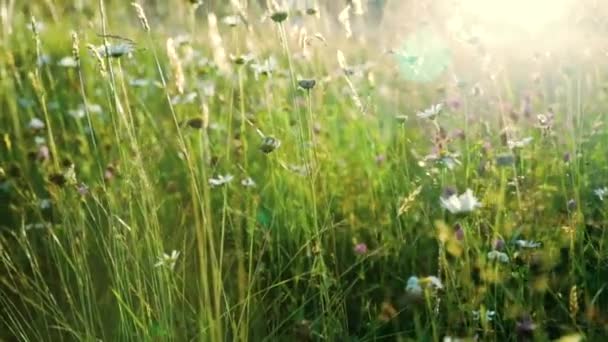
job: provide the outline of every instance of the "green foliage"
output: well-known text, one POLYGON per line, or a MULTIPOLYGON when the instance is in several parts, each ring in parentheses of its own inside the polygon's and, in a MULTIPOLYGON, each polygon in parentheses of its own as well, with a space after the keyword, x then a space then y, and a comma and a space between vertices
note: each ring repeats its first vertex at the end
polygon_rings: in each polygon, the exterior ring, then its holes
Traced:
POLYGON ((13 31, 0 44, 0 338, 30 341, 224 341, 302 341, 443 340, 445 336, 503 341, 525 339, 546 340, 576 334, 593 341, 608 337, 608 297, 605 292, 608 269, 607 205, 608 167, 604 78, 598 61, 570 65, 571 73, 550 64, 535 84, 517 71, 479 75, 471 84, 456 82, 445 73, 449 51, 441 47, 431 82, 419 85, 395 76, 395 60, 340 37, 313 37, 322 17, 300 16, 308 31, 305 52, 294 37, 293 16, 233 26, 219 23, 219 36, 207 28, 206 9, 180 3, 166 18, 149 5, 151 33, 143 32, 129 3, 107 3, 105 18, 95 6, 74 9, 43 1, 13 15, 13 31), (29 29, 27 10, 46 20, 38 33, 29 29), (416 113, 441 102, 432 118, 420 118, 416 113), (534 112, 507 110, 506 103, 529 105, 534 112), (345 61, 336 61, 338 44, 344 52, 345 61), (230 56, 254 55, 232 63, 230 56), (69 41, 72 29, 78 34, 78 42, 69 41), (530 100, 519 94, 532 88, 530 100))

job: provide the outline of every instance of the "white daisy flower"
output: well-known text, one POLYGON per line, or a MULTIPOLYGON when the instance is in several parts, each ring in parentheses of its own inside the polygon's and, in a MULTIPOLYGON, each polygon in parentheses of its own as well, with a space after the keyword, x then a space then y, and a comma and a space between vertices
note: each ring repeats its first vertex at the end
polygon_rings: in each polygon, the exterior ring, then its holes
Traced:
POLYGON ((58 66, 69 68, 74 68, 78 66, 78 61, 71 56, 68 56, 64 57, 60 60, 57 63, 58 66))
POLYGON ((249 177, 242 180, 241 181, 241 185, 245 187, 251 187, 249 188, 256 187, 256 183, 255 182, 252 178, 249 177))
POLYGON ((508 263, 510 259, 509 258, 507 254, 499 251, 493 250, 495 251, 490 251, 487 255, 488 260, 492 261, 496 260, 502 263, 508 263))
POLYGON ((426 119, 432 119, 439 115, 443 109, 443 105, 444 104, 440 103, 431 106, 423 111, 419 112, 416 114, 419 118, 426 119))
POLYGON ((464 193, 458 196, 454 194, 446 198, 444 197, 440 197, 440 203, 443 208, 449 211, 453 214, 472 212, 472 211, 481 206, 481 204, 473 194, 471 189, 467 189, 464 193))
POLYGON ((159 267, 167 267, 171 270, 173 270, 177 261, 179 257, 180 253, 179 251, 173 250, 170 254, 164 253, 159 257, 159 261, 155 264, 154 263, 154 267, 158 268, 159 267))
POLYGON ((527 137, 520 140, 508 140, 507 143, 509 148, 512 149, 518 148, 522 148, 528 145, 532 142, 533 138, 531 137, 527 137))
POLYGON ((608 194, 608 187, 602 187, 604 188, 599 188, 594 190, 594 194, 602 201, 604 200, 604 196, 607 196, 608 194))
POLYGON ((41 119, 37 118, 32 118, 28 124, 28 126, 30 129, 37 130, 41 130, 45 128, 45 124, 41 119))
POLYGON ((542 243, 533 241, 523 240, 519 239, 521 240, 516 240, 515 243, 518 247, 522 248, 531 249, 537 248, 542 246, 542 243))
POLYGON ((208 181, 210 186, 215 187, 217 187, 230 183, 233 179, 235 177, 230 174, 225 174, 227 175, 218 175, 218 176, 214 178, 210 178, 208 181))

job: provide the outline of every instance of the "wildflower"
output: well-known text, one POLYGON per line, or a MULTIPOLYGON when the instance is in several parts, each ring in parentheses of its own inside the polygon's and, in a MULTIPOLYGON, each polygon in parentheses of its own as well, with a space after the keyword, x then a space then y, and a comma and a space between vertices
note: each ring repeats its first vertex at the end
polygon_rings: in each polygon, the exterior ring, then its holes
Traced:
POLYGON ((173 250, 170 254, 162 253, 164 254, 159 257, 159 261, 155 264, 154 263, 154 267, 158 268, 159 267, 167 267, 171 270, 173 270, 180 254, 180 252, 175 250, 173 250))
POLYGON ((387 322, 391 320, 397 316, 398 312, 390 302, 384 301, 381 306, 381 311, 379 315, 378 319, 383 322, 387 322))
POLYGON ((42 54, 38 57, 37 62, 37 64, 39 67, 43 66, 48 65, 52 62, 52 58, 47 54, 42 54))
POLYGON ((217 187, 230 183, 233 179, 235 177, 230 174, 225 174, 227 175, 220 175, 215 178, 210 178, 208 181, 210 186, 215 187, 217 187))
POLYGON ((418 296, 422 294, 422 288, 420 284, 420 280, 415 276, 412 276, 408 278, 406 287, 406 291, 410 294, 418 296))
POLYGON ((546 130, 551 129, 551 128, 553 124, 553 115, 550 111, 550 113, 546 115, 544 114, 539 114, 537 115, 538 127, 544 130, 546 130))
POLYGON ((475 84, 471 90, 471 95, 474 96, 479 96, 483 95, 483 90, 479 84, 475 84))
POLYGON ((460 241, 464 240, 465 234, 464 230, 460 224, 456 224, 456 229, 454 233, 455 238, 459 241, 460 241))
POLYGON ((256 187, 256 183, 255 182, 251 177, 244 178, 246 179, 241 180, 241 185, 245 187, 251 188, 256 187))
POLYGON ((43 210, 50 209, 51 205, 52 204, 50 199, 43 199, 39 201, 39 208, 43 210))
POLYGON ((38 230, 43 229, 49 226, 48 224, 42 223, 39 222, 39 223, 28 224, 24 226, 24 230, 28 231, 31 230, 38 230))
POLYGON ((184 104, 190 104, 194 102, 198 95, 196 92, 190 92, 182 95, 178 95, 174 96, 171 100, 171 104, 173 105, 184 104))
MULTIPOLYGON (((489 322, 489 321, 493 321, 493 320, 496 315, 496 311, 490 310, 486 310, 485 313, 485 320, 489 322)), ((472 312, 473 320, 478 321, 481 317, 480 311, 478 310, 473 310, 472 312)))
POLYGON ((368 252, 368 248, 366 244, 364 243, 359 243, 354 246, 354 252, 359 255, 363 255, 367 253, 368 252))
POLYGON ((236 56, 232 54, 230 54, 230 58, 235 64, 239 65, 243 65, 248 63, 254 60, 255 56, 251 53, 246 53, 248 54, 242 54, 238 56, 236 56))
POLYGON ((602 201, 604 200, 604 196, 608 195, 608 187, 604 187, 602 188, 598 188, 594 190, 594 194, 602 201))
POLYGON ((230 15, 223 18, 221 19, 222 23, 227 25, 231 27, 235 27, 242 23, 240 16, 236 15, 230 15))
POLYGON ((63 57, 57 64, 59 66, 67 68, 74 68, 78 66, 78 62, 74 57, 70 56, 65 56, 67 57, 63 57))
POLYGON ((129 81, 129 85, 133 87, 146 87, 152 84, 152 81, 148 79, 132 79, 129 81))
POLYGON ((280 140, 270 136, 266 136, 267 137, 264 137, 261 146, 260 144, 260 149, 263 153, 268 154, 279 148, 281 144, 280 140))
POLYGON ((444 288, 444 287, 441 281, 438 277, 434 276, 428 276, 428 277, 421 279, 419 282, 425 286, 434 290, 440 290, 444 288))
POLYGON ((270 18, 275 22, 278 23, 280 23, 284 21, 288 18, 288 14, 286 11, 282 11, 280 10, 271 14, 270 18))
POLYGON ((518 247, 526 249, 532 249, 537 248, 542 246, 542 243, 538 242, 525 240, 519 239, 520 240, 516 240, 515 243, 518 247))
POLYGON ((462 342, 469 341, 468 339, 464 338, 455 337, 449 336, 444 336, 443 340, 441 341, 446 342, 462 342))
POLYGON ((441 206, 449 211, 453 214, 464 213, 470 212, 482 205, 480 203, 469 188, 464 193, 458 196, 455 193, 448 197, 440 197, 441 206))
POLYGON ((509 140, 508 139, 507 144, 510 149, 522 148, 526 146, 532 142, 533 138, 531 137, 527 137, 520 140, 509 140))
POLYGON ((28 124, 28 127, 31 129, 36 131, 41 130, 45 128, 45 123, 41 120, 37 118, 32 118, 28 124))
POLYGON ((268 58, 260 62, 251 64, 251 68, 252 68, 256 77, 260 75, 269 75, 274 72, 277 66, 277 62, 275 58, 271 56, 271 57, 268 58))
POLYGON ((77 192, 82 196, 86 196, 89 192, 89 188, 86 184, 82 183, 80 183, 77 187, 77 192))
POLYGON ((509 258, 507 254, 496 250, 495 250, 488 252, 487 256, 488 260, 493 261, 498 261, 502 263, 508 263, 510 259, 509 258))
POLYGON ((116 171, 115 167, 111 164, 109 164, 104 171, 104 178, 106 181, 110 181, 111 180, 115 177, 116 171))
POLYGON ((516 331, 517 335, 521 338, 527 339, 531 339, 535 329, 536 329, 536 325, 533 321, 531 317, 528 315, 524 315, 521 319, 516 322, 516 331))
POLYGON ((505 241, 502 239, 499 238, 494 240, 492 246, 494 250, 501 251, 505 248, 505 241))
POLYGON ((312 323, 311 321, 304 319, 300 321, 295 325, 294 332, 296 336, 296 340, 299 341, 311 341, 313 340, 312 323))
POLYGON ((443 108, 443 103, 438 103, 440 104, 435 104, 421 112, 419 112, 416 114, 419 118, 426 119, 433 119, 440 114, 443 108))
POLYGON ((570 211, 574 211, 576 209, 577 205, 576 201, 573 199, 569 199, 567 203, 567 209, 570 211))
POLYGON ((134 43, 130 42, 121 42, 123 43, 112 44, 108 44, 96 47, 97 52, 101 58, 109 57, 114 58, 119 58, 123 56, 131 56, 135 49, 134 43))
POLYGON ((512 154, 508 153, 506 154, 502 154, 497 156, 496 159, 496 164, 501 167, 510 166, 514 164, 515 162, 515 156, 512 154))
POLYGON ((69 115, 77 119, 79 119, 85 117, 87 109, 90 114, 101 114, 102 112, 102 108, 100 105, 96 104, 88 104, 85 108, 85 105, 81 104, 75 109, 68 110, 68 115, 69 115))
POLYGON ((306 90, 310 90, 315 87, 316 83, 317 82, 313 79, 303 79, 298 81, 298 85, 302 88, 306 90))

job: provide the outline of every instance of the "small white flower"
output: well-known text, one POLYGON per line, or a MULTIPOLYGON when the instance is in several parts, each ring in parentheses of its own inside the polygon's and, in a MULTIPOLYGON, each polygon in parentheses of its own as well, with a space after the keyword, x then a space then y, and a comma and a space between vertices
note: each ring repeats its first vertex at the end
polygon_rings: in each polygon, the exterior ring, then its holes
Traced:
POLYGON ((36 130, 40 130, 45 128, 45 123, 41 120, 37 118, 32 118, 28 124, 28 127, 31 129, 36 130))
POLYGON ((526 146, 532 142, 533 138, 531 137, 527 137, 520 140, 508 140, 507 144, 510 149, 521 148, 525 147, 526 146))
POLYGON ((84 115, 86 114, 84 108, 80 107, 76 109, 74 109, 68 110, 68 114, 76 119, 80 119, 86 116, 84 115))
POLYGON ((36 223, 32 224, 28 224, 24 226, 24 228, 26 231, 31 230, 39 230, 48 227, 48 225, 44 223, 36 223))
POLYGON ((499 251, 493 250, 495 251, 490 251, 487 255, 488 260, 494 261, 495 260, 496 260, 502 263, 508 263, 510 259, 509 258, 507 254, 499 251))
POLYGON ((198 87, 202 94, 203 95, 207 97, 212 97, 214 96, 216 92, 215 87, 215 83, 211 81, 202 81, 198 83, 198 87))
POLYGON ((153 83, 151 80, 147 79, 132 79, 129 81, 129 85, 135 87, 145 87, 149 86, 153 83))
POLYGON ((252 178, 248 177, 249 178, 246 178, 241 181, 241 185, 245 187, 256 187, 256 183, 255 182, 252 178))
POLYGON ((60 60, 57 63, 58 66, 69 68, 74 68, 78 66, 78 61, 71 56, 68 56, 64 57, 60 60))
POLYGON ((35 138, 34 136, 34 141, 36 145, 42 145, 46 143, 46 139, 45 138, 40 136, 36 136, 35 138))
POLYGON ((210 186, 215 187, 217 187, 230 183, 233 179, 235 177, 229 174, 225 174, 227 175, 220 175, 215 178, 210 178, 208 181, 210 186))
POLYGON ((97 47, 97 51, 102 58, 106 58, 106 52, 108 56, 114 58, 118 58, 126 55, 130 57, 135 49, 134 43, 119 43, 117 44, 109 44, 105 46, 101 46, 97 47))
POLYGON ((444 197, 440 197, 440 203, 443 208, 448 210, 453 214, 470 212, 481 206, 481 205, 477 198, 473 194, 471 189, 467 189, 464 193, 458 196, 454 194, 446 198, 444 197))
POLYGON ((422 282, 426 284, 433 289, 437 290, 442 289, 444 288, 443 284, 439 278, 435 276, 429 276, 427 277, 422 279, 422 282))
POLYGON ((542 243, 533 241, 523 240, 519 239, 521 240, 516 240, 515 243, 518 247, 522 248, 526 248, 531 249, 537 248, 542 246, 542 243))
POLYGON ((255 74, 256 78, 260 75, 266 75, 270 74, 275 71, 275 70, 277 66, 277 62, 275 58, 271 56, 267 59, 263 61, 258 63, 254 63, 250 65, 253 70, 255 74))
POLYGON ((40 209, 44 209, 42 210, 49 209, 51 207, 51 203, 52 204, 50 199, 42 199, 41 201, 40 199, 39 205, 40 209))
POLYGON ((602 187, 604 188, 599 188, 594 190, 594 194, 602 201, 604 200, 604 196, 607 196, 608 194, 608 187, 602 187))
POLYGON ((159 267, 167 267, 171 270, 173 270, 181 252, 174 250, 169 254, 165 253, 159 257, 159 261, 155 264, 154 263, 154 267, 158 268, 159 267))
POLYGON ((100 105, 96 104, 90 104, 86 107, 82 104, 80 104, 76 109, 72 109, 68 110, 68 114, 76 119, 80 119, 86 116, 86 109, 88 109, 89 113, 94 114, 98 114, 102 113, 102 108, 100 105))
POLYGON ((194 102, 198 95, 196 92, 189 92, 189 93, 182 95, 178 95, 174 96, 171 100, 172 105, 183 104, 189 104, 194 102))
POLYGON ((100 105, 96 104, 88 104, 88 109, 90 113, 95 114, 101 114, 102 112, 102 108, 100 105))
POLYGON ((446 336, 443 338, 443 342, 463 342, 468 340, 462 338, 456 337, 446 336))
POLYGON ((443 104, 439 102, 439 104, 432 105, 431 107, 426 109, 423 111, 419 112, 416 114, 419 118, 426 119, 432 119, 439 115, 441 112, 443 108, 443 104))
POLYGON ((229 26, 234 27, 240 24, 241 23, 241 19, 240 16, 236 15, 231 15, 227 16, 222 19, 222 23, 223 23, 229 26))
MULTIPOLYGON (((486 310, 485 313, 485 320, 489 322, 493 320, 496 315, 496 311, 490 310, 486 310)), ((480 319, 481 315, 480 316, 480 311, 476 310, 472 310, 473 320, 477 321, 480 319)))

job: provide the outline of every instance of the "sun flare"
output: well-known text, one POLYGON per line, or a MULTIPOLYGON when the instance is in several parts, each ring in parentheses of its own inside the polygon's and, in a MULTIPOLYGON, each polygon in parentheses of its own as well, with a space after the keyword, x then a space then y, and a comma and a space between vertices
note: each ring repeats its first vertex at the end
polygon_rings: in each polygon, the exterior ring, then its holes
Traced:
POLYGON ((568 13, 576 1, 572 0, 461 0, 460 3, 463 14, 474 16, 487 23, 492 24, 506 28, 517 29, 522 29, 532 33, 545 29, 551 25, 567 19, 568 13))

